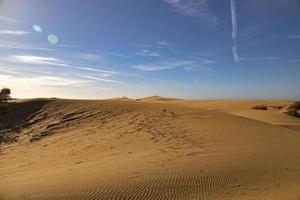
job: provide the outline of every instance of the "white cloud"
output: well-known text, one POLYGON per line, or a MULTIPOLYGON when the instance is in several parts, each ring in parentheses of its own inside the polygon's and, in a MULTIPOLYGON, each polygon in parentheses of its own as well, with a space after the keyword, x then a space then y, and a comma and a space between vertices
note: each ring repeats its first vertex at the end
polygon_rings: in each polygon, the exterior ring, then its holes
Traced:
POLYGON ((155 57, 161 57, 161 56, 158 52, 154 52, 149 50, 143 49, 145 50, 141 50, 137 52, 136 51, 136 55, 144 56, 155 57))
POLYGON ((13 97, 24 98, 47 97, 75 98, 100 98, 108 94, 102 92, 109 91, 109 88, 104 86, 99 86, 95 84, 96 82, 92 80, 89 80, 78 77, 66 77, 55 74, 53 75, 39 75, 23 74, 19 75, 0 73, 0 86, 6 86, 12 89, 13 97))
POLYGON ((300 39, 300 34, 298 35, 291 35, 286 38, 288 39, 300 39))
POLYGON ((205 58, 190 58, 192 59, 185 60, 175 59, 171 59, 164 61, 141 64, 133 66, 132 68, 137 69, 143 71, 154 71, 169 70, 177 68, 181 68, 185 70, 186 71, 192 71, 192 70, 201 68, 203 70, 208 71, 212 71, 209 66, 216 63, 216 61, 214 60, 209 59, 205 58))
POLYGON ((296 63, 300 62, 300 59, 290 59, 286 60, 286 62, 296 63))
POLYGON ((162 46, 164 46, 169 47, 174 45, 165 41, 159 41, 155 44, 162 46))
POLYGON ((242 61, 246 61, 255 62, 270 63, 274 61, 277 61, 281 59, 280 57, 270 56, 266 57, 262 57, 254 58, 245 58, 243 57, 239 59, 242 61))
POLYGON ((8 41, 1 40, 0 43, 0 48, 18 49, 25 50, 37 50, 41 51, 39 50, 48 51, 54 51, 54 49, 49 48, 41 46, 34 45, 32 44, 16 42, 8 41))
POLYGON ((173 8, 179 12, 187 16, 198 17, 202 19, 204 21, 208 22, 212 27, 216 26, 218 22, 218 18, 217 17, 213 12, 209 10, 208 5, 208 0, 163 0, 166 2, 173 8))
POLYGON ((160 66, 160 64, 154 65, 156 64, 141 64, 143 65, 137 65, 132 67, 135 69, 137 69, 143 71, 157 71, 169 69, 173 69, 175 67, 169 66, 160 66))
POLYGON ((232 28, 232 35, 233 45, 232 50, 235 63, 239 63, 240 59, 239 61, 238 48, 237 43, 238 31, 237 14, 237 9, 236 0, 231 0, 231 12, 232 28))
POLYGON ((123 82, 111 79, 99 78, 101 77, 94 76, 86 75, 84 76, 79 76, 86 79, 97 81, 100 81, 109 83, 122 84, 126 84, 123 82))
POLYGON ((104 57, 97 54, 83 53, 82 53, 78 55, 78 58, 89 61, 94 62, 99 61, 103 61, 101 60, 106 59, 104 57))
POLYGON ((47 65, 60 66, 69 67, 69 65, 56 58, 50 57, 33 56, 31 55, 14 55, 16 56, 11 56, 11 59, 17 62, 33 64, 42 64, 47 65))
POLYGON ((207 1, 205 0, 165 0, 165 1, 178 10, 186 15, 192 16, 196 15, 200 12, 206 11, 207 9, 207 1))
POLYGON ((2 58, 2 61, 5 61, 9 63, 17 64, 24 63, 36 65, 56 66, 65 67, 70 69, 84 71, 84 73, 88 73, 89 72, 101 77, 111 77, 115 75, 129 76, 134 77, 145 78, 145 77, 135 74, 116 71, 99 69, 99 68, 90 67, 85 65, 84 66, 78 65, 72 61, 66 61, 58 58, 52 57, 41 56, 29 55, 14 55, 2 58))
POLYGON ((45 86, 67 86, 78 85, 82 85, 84 83, 88 83, 89 81, 77 79, 71 78, 62 77, 54 76, 42 76, 32 79, 40 83, 45 86))
POLYGON ((89 81, 81 79, 70 78, 66 77, 52 76, 24 76, 20 77, 18 76, 14 76, 10 74, 2 74, 0 75, 1 81, 2 81, 10 85, 12 85, 9 83, 13 82, 15 84, 11 84, 14 85, 17 83, 25 85, 36 85, 45 87, 66 86, 82 85, 84 83, 88 83, 89 81))
POLYGON ((22 35, 29 34, 29 32, 20 30, 0 30, 0 35, 22 35))
POLYGON ((4 16, 0 16, 0 21, 11 22, 17 22, 17 20, 15 20, 15 19, 4 16))
POLYGON ((189 66, 194 64, 194 62, 193 61, 185 60, 181 60, 181 61, 163 62, 152 63, 144 64, 133 66, 134 69, 136 69, 144 71, 157 71, 171 69, 183 67, 189 67, 189 66))
POLYGON ((236 44, 234 44, 232 48, 233 57, 235 62, 235 63, 239 63, 240 61, 240 59, 238 53, 238 49, 236 48, 238 48, 236 44))
POLYGON ((97 72, 109 74, 119 74, 119 72, 107 70, 98 69, 90 67, 76 67, 81 70, 85 70, 93 72, 97 72))

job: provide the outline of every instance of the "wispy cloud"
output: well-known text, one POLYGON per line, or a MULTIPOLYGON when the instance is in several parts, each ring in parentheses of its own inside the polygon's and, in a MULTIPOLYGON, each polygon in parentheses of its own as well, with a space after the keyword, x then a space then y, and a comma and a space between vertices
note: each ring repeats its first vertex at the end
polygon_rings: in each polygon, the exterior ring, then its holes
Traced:
POLYGON ((267 57, 251 58, 245 58, 243 57, 239 59, 242 61, 256 62, 269 63, 281 60, 283 58, 274 56, 269 56, 267 57))
POLYGON ((46 51, 54 51, 55 49, 50 48, 46 47, 43 45, 36 45, 25 43, 9 41, 6 41, 0 40, 0 48, 16 49, 27 50, 37 50, 41 51, 39 50, 46 51))
POLYGON ((29 34, 29 32, 20 30, 0 30, 0 35, 22 35, 29 34))
POLYGON ((300 59, 288 59, 284 61, 292 63, 296 63, 300 62, 300 59))
POLYGON ((160 46, 170 47, 174 45, 165 41, 159 41, 155 43, 160 46))
POLYGON ((234 44, 234 46, 232 48, 233 57, 236 64, 237 62, 237 65, 240 61, 238 53, 238 48, 236 44, 234 44))
POLYGON ((35 81, 40 83, 41 85, 48 86, 65 86, 82 85, 84 83, 90 83, 90 81, 77 79, 74 78, 53 76, 39 76, 34 78, 35 81))
MULTIPOLYGON (((79 45, 67 44, 56 44, 57 47, 70 48, 76 48, 81 47, 79 45)), ((49 45, 49 43, 45 43, 48 45, 49 45)))
POLYGON ((289 39, 300 39, 300 34, 296 35, 298 34, 294 35, 290 35, 286 38, 289 39))
POLYGON ((78 69, 83 70, 94 72, 97 72, 111 74, 119 74, 119 72, 107 70, 105 70, 89 67, 78 67, 78 69))
POLYGON ((238 31, 237 14, 237 9, 236 0, 231 0, 231 12, 232 28, 232 35, 233 45, 232 50, 235 63, 239 63, 240 59, 239 60, 238 49, 237 41, 238 37, 238 31))
POLYGON ((204 21, 208 22, 212 27, 216 26, 218 23, 218 19, 216 15, 208 8, 208 0, 163 0, 166 2, 173 8, 179 12, 187 16, 195 17, 199 17, 200 18, 204 21))
POLYGON ((17 20, 15 20, 15 19, 4 16, 0 16, 0 21, 11 22, 17 22, 17 20))
POLYGON ((144 71, 157 71, 171 69, 182 67, 186 67, 191 65, 195 63, 192 61, 186 60, 182 60, 180 61, 175 61, 171 62, 171 61, 162 62, 152 63, 144 64, 133 66, 134 69, 136 69, 144 71))
POLYGON ((88 71, 101 76, 104 77, 109 77, 117 75, 120 76, 126 76, 140 78, 144 78, 146 77, 136 74, 132 73, 128 73, 119 71, 105 70, 92 67, 78 66, 71 66, 72 68, 85 71, 88 71))
POLYGON ((56 86, 73 87, 83 87, 84 84, 91 84, 96 87, 98 81, 107 83, 123 85, 127 83, 110 78, 119 72, 117 72, 106 70, 102 70, 94 68, 75 66, 58 58, 52 57, 41 56, 25 55, 14 55, 12 56, 8 56, 6 60, 2 59, 2 64, 0 61, 0 68, 1 82, 6 83, 11 83, 13 79, 15 83, 27 82, 31 84, 35 87, 52 87, 56 86), (45 68, 42 71, 40 67, 35 66, 59 66, 64 67, 59 69, 51 68, 45 68), (8 63, 4 62, 8 60, 8 63), (59 71, 61 73, 56 73, 59 71), (30 65, 23 65, 28 64, 30 65))
POLYGON ((147 49, 151 48, 154 49, 169 48, 173 48, 175 45, 171 43, 164 41, 158 41, 154 43, 149 44, 151 43, 145 44, 136 44, 136 46, 139 46, 137 47, 147 49))
POLYGON ((84 75, 86 76, 80 76, 83 78, 96 81, 100 81, 109 83, 120 84, 126 84, 123 82, 111 79, 107 79, 100 77, 88 75, 84 75))
POLYGON ((73 98, 104 98, 106 95, 106 99, 110 93, 107 93, 110 88, 103 83, 100 87, 97 81, 87 79, 74 76, 66 76, 58 74, 46 75, 38 75, 14 74, 10 74, 0 73, 0 86, 8 86, 13 89, 14 93, 14 97, 22 98, 45 97, 50 97, 73 98))
POLYGON ((82 53, 78 55, 78 58, 81 59, 89 61, 94 62, 105 59, 103 57, 103 56, 96 54, 86 53, 82 53))
POLYGON ((142 49, 144 50, 141 50, 137 52, 136 51, 136 55, 144 56, 157 57, 161 57, 160 53, 158 52, 151 51, 146 49, 142 49))
POLYGON ((149 63, 151 64, 144 64, 133 66, 134 69, 137 69, 143 71, 158 71, 163 70, 176 68, 174 66, 170 66, 157 63, 158 64, 153 64, 149 63))
MULTIPOLYGON (((2 57, 2 65, 8 66, 16 67, 18 69, 22 67, 28 68, 34 71, 41 69, 40 67, 51 71, 50 75, 54 71, 64 71, 64 73, 72 73, 81 77, 81 78, 88 79, 96 81, 100 81, 109 83, 122 84, 127 84, 118 80, 112 79, 112 77, 121 77, 128 76, 137 78, 141 79, 145 79, 146 77, 133 73, 129 73, 125 72, 101 69, 94 67, 90 67, 88 64, 84 65, 77 63, 73 60, 63 59, 57 57, 29 55, 9 55, 11 56, 2 57), (45 67, 64 67, 59 69, 43 68, 45 67), (29 65, 23 65, 27 63, 29 65), (36 68, 37 65, 40 68, 36 68)), ((1 61, 0 63, 0 69, 1 67, 1 61)))
POLYGON ((32 84, 44 87, 68 86, 70 86, 81 85, 85 83, 90 83, 91 81, 86 80, 78 78, 73 78, 60 76, 48 75, 36 75, 32 76, 32 75, 19 74, 7 73, 3 72, 0 76, 1 79, 8 83, 12 82, 17 83, 32 85, 32 84))
POLYGON ((20 65, 21 64, 28 64, 32 65, 47 66, 60 67, 64 67, 68 69, 72 69, 77 71, 81 71, 83 73, 92 73, 95 75, 102 77, 111 77, 116 75, 123 76, 127 76, 139 78, 146 78, 142 76, 132 73, 125 73, 127 72, 109 70, 101 69, 95 67, 91 67, 87 64, 83 65, 77 63, 72 60, 68 60, 62 59, 55 57, 40 56, 32 55, 10 55, 12 56, 3 57, 2 60, 12 64, 20 65))
POLYGON ((35 56, 29 55, 13 55, 15 56, 10 56, 11 60, 16 60, 14 61, 20 62, 32 64, 41 64, 46 65, 61 66, 68 67, 69 65, 64 63, 60 60, 56 58, 50 57, 35 56))

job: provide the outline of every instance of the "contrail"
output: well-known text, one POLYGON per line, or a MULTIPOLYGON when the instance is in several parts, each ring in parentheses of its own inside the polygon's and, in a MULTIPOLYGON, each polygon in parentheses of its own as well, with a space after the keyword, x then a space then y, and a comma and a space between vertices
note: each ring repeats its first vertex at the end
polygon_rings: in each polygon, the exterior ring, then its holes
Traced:
POLYGON ((231 11, 232 27, 232 32, 233 48, 232 46, 233 55, 235 63, 239 63, 240 60, 239 60, 237 44, 238 31, 237 16, 237 9, 236 0, 231 0, 231 11))

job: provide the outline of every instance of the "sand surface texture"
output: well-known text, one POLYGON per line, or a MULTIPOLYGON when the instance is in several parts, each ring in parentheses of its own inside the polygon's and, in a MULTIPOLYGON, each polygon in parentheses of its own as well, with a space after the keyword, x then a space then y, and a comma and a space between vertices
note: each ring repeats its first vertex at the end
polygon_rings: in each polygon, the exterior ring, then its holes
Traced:
POLYGON ((284 110, 292 101, 228 101, 189 101, 156 97, 135 100, 125 98, 99 101, 75 100, 53 100, 41 99, 16 102, 7 114, 0 114, 1 139, 0 154, 0 200, 50 200, 145 199, 244 199, 300 200, 300 119, 285 114, 284 110), (250 109, 257 104, 265 104, 270 107, 267 111, 250 109))

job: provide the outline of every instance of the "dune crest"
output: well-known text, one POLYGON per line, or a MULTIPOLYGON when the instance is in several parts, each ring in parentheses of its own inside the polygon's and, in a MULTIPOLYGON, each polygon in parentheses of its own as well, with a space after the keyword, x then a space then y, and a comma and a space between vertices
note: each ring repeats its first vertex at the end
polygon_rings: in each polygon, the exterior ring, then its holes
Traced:
POLYGON ((176 101, 180 99, 172 98, 164 97, 157 95, 148 97, 145 98, 137 99, 138 101, 149 102, 163 102, 176 101))

